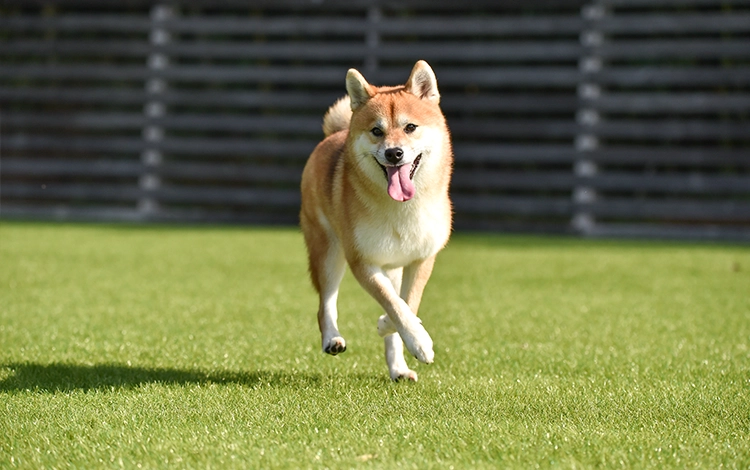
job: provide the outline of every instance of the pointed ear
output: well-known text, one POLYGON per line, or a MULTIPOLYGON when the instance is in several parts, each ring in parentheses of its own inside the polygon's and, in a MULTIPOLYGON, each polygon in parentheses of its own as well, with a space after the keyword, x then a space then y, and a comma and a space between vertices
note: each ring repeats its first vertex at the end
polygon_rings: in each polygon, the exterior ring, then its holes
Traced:
POLYGON ((438 104, 440 100, 440 95, 438 90, 436 77, 430 66, 425 61, 421 60, 416 63, 406 84, 406 91, 410 92, 421 99, 426 99, 438 104))
POLYGON ((356 110, 372 97, 374 93, 371 86, 357 70, 350 68, 346 76, 346 86, 347 92, 350 98, 351 106, 352 111, 356 110))

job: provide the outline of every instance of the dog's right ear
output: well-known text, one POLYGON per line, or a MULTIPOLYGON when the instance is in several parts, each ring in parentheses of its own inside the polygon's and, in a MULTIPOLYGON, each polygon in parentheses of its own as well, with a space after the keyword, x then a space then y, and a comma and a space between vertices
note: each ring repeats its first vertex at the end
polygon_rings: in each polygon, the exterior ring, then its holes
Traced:
POLYGON ((372 87, 356 69, 349 69, 346 78, 346 86, 347 92, 350 98, 351 106, 352 111, 353 111, 360 107, 374 95, 372 87))

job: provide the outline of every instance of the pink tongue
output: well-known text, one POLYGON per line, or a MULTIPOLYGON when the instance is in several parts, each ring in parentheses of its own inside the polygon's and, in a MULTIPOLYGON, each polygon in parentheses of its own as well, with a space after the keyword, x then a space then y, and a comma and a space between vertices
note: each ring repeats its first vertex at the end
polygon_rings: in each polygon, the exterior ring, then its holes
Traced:
POLYGON ((404 165, 397 167, 386 166, 388 183, 388 194, 395 200, 401 202, 411 199, 415 193, 415 189, 410 177, 410 173, 411 165, 404 165))

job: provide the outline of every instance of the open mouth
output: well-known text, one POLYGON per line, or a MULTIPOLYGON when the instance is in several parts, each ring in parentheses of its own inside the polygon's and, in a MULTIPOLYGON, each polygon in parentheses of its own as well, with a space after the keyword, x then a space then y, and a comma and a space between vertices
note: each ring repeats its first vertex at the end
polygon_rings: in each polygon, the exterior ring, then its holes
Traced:
MULTIPOLYGON (((409 179, 413 179, 413 177, 420 163, 423 154, 419 154, 414 160, 411 165, 411 168, 409 174, 409 179)), ((388 178, 388 173, 387 169, 385 165, 380 164, 380 163, 376 158, 376 161, 381 168, 383 172, 387 180, 388 178)))
POLYGON ((390 197, 396 201, 403 202, 410 200, 417 192, 412 180, 421 160, 422 154, 419 154, 410 165, 406 164, 398 166, 386 166, 382 165, 378 162, 384 172, 387 184, 387 191, 390 197))

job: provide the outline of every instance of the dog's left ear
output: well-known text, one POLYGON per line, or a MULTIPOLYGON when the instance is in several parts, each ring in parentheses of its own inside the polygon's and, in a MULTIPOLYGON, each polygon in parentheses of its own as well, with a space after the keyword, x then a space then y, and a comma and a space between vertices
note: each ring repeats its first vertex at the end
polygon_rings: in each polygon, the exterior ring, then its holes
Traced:
POLYGON ((437 81, 434 73, 430 66, 423 59, 416 63, 406 84, 406 91, 422 99, 428 100, 438 104, 440 100, 440 96, 437 85, 437 81))

